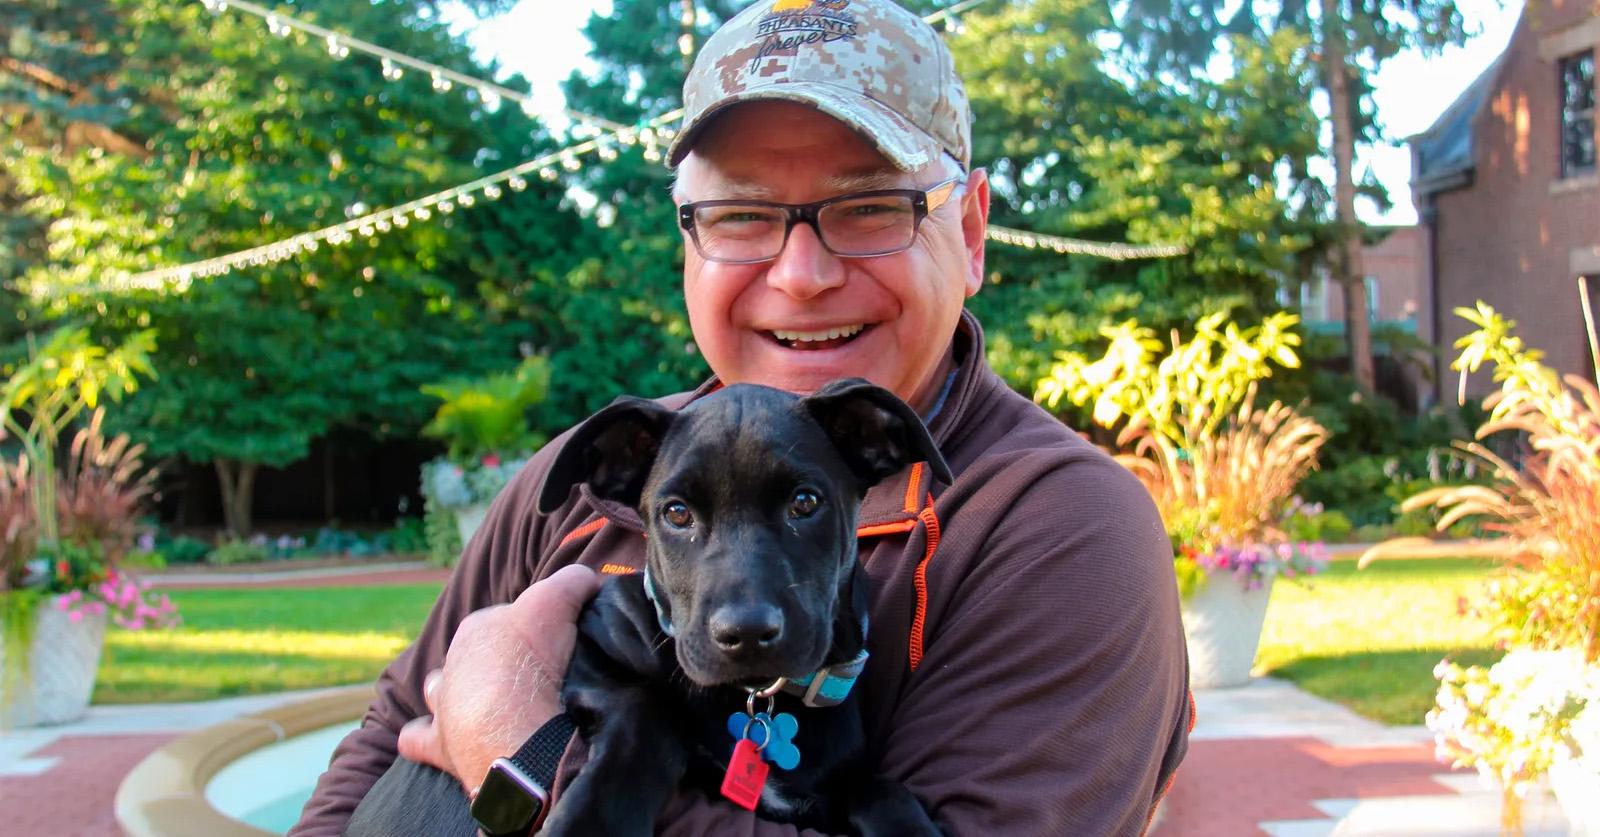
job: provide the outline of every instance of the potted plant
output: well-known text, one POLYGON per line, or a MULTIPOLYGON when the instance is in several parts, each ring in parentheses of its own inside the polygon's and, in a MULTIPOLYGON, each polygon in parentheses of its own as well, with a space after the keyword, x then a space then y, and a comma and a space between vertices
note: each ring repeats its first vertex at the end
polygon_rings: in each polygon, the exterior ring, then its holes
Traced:
POLYGON ((100 430, 104 412, 96 406, 102 393, 117 399, 135 388, 135 374, 148 372, 149 335, 139 334, 110 353, 92 344, 84 330, 64 329, 55 333, 10 375, 0 393, 0 442, 13 435, 22 450, 13 458, 0 458, 0 631, 0 727, 61 723, 80 717, 88 706, 107 619, 132 629, 170 624, 177 618, 169 600, 151 598, 147 588, 118 568, 118 561, 134 545, 140 502, 150 494, 153 475, 142 471, 141 448, 120 435, 108 441, 100 430), (86 409, 93 409, 88 425, 75 434, 63 469, 55 467, 60 437, 86 409))
POLYGON ((1173 333, 1169 347, 1154 337, 1154 332, 1131 321, 1102 331, 1110 342, 1104 357, 1093 361, 1076 352, 1063 353, 1036 391, 1036 399, 1054 409, 1063 399, 1080 406, 1092 404, 1093 421, 1108 428, 1122 422, 1117 460, 1136 474, 1151 493, 1172 539, 1191 665, 1191 685, 1197 688, 1232 687, 1248 682, 1274 579, 1315 574, 1327 564, 1322 543, 1291 541, 1282 524, 1292 515, 1295 486, 1313 469, 1328 432, 1315 421, 1278 402, 1260 410, 1254 405, 1259 381, 1271 375, 1271 361, 1289 367, 1298 366, 1293 314, 1276 313, 1257 326, 1241 330, 1220 312, 1201 319, 1188 343, 1173 333))
POLYGON ((447 443, 447 455, 423 465, 422 488, 429 515, 448 514, 455 518, 461 545, 469 540, 480 524, 490 502, 545 439, 531 429, 526 411, 543 400, 548 390, 549 368, 546 359, 538 355, 526 358, 516 370, 474 378, 461 378, 422 387, 423 392, 442 400, 433 418, 423 429, 424 434, 447 443))
MULTIPOLYGON (((1455 344, 1462 351, 1452 366, 1464 377, 1488 363, 1500 387, 1483 402, 1489 418, 1477 429, 1475 442, 1457 442, 1457 454, 1481 465, 1493 476, 1491 484, 1433 488, 1408 499, 1402 509, 1437 509, 1441 531, 1465 519, 1502 532, 1505 560, 1474 611, 1492 625, 1506 656, 1493 666, 1464 668, 1447 663, 1435 670, 1441 682, 1435 709, 1427 715, 1444 759, 1476 769, 1498 781, 1504 793, 1504 822, 1510 831, 1520 826, 1520 802, 1539 779, 1550 776, 1568 819, 1600 834, 1600 586, 1600 380, 1558 375, 1514 334, 1515 323, 1480 301, 1475 309, 1456 309, 1476 329, 1455 344), (1520 457, 1498 455, 1485 443, 1491 436, 1512 442, 1520 457)), ((1426 541, 1407 538, 1381 543, 1362 557, 1362 565, 1379 558, 1408 555, 1426 541)))

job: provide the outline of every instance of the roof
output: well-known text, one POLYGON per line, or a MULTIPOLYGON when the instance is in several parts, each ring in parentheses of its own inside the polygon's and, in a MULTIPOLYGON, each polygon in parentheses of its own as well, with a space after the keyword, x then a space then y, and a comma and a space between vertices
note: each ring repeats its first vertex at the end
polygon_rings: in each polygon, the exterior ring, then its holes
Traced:
POLYGON ((1474 80, 1428 129, 1409 139, 1414 151, 1412 181, 1414 194, 1423 195, 1446 191, 1465 184, 1474 167, 1474 129, 1476 118, 1493 90, 1505 57, 1504 52, 1474 80))

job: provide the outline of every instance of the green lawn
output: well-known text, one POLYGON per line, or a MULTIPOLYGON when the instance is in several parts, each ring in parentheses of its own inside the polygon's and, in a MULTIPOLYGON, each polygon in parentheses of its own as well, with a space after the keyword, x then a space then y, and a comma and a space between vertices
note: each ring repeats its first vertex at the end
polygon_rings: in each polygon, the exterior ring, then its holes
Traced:
POLYGON ((174 630, 130 632, 112 628, 108 632, 93 699, 100 704, 163 701, 190 701, 257 693, 369 682, 416 636, 440 589, 439 584, 392 586, 171 592, 185 623, 174 630))
MULTIPOLYGON (((186 623, 175 631, 109 632, 94 697, 96 703, 197 700, 273 691, 370 682, 415 636, 438 592, 439 584, 401 586, 173 592, 186 623)), ((1471 663, 1488 663, 1497 657, 1485 635, 1485 626, 1457 614, 1458 597, 1474 596, 1494 562, 1472 558, 1380 562, 1358 572, 1352 560, 1337 561, 1310 585, 1281 583, 1275 586, 1257 664, 1260 670, 1388 724, 1418 724, 1434 700, 1433 666, 1447 654, 1471 663)))
POLYGON ((1327 572, 1306 584, 1280 583, 1274 588, 1256 664, 1259 672, 1290 680, 1307 691, 1345 705, 1366 716, 1390 724, 1421 724, 1432 703, 1436 686, 1431 669, 1447 655, 1465 663, 1486 664, 1498 659, 1483 623, 1458 614, 1458 601, 1463 595, 1476 600, 1495 561, 1482 559, 1382 560, 1358 571, 1353 560, 1334 561, 1327 572))

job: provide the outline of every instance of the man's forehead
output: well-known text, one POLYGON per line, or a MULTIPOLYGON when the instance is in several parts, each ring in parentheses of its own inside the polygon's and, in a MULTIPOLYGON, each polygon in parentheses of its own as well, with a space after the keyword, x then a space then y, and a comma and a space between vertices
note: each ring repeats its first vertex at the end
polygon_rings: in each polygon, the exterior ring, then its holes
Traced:
MULTIPOLYGON (((825 192, 838 193, 904 187, 907 182, 907 175, 886 162, 879 166, 864 167, 819 174, 814 181, 815 188, 825 192)), ((715 191, 720 195, 732 198, 772 199, 778 196, 781 190, 778 186, 755 173, 728 172, 713 166, 705 166, 697 188, 715 191)))

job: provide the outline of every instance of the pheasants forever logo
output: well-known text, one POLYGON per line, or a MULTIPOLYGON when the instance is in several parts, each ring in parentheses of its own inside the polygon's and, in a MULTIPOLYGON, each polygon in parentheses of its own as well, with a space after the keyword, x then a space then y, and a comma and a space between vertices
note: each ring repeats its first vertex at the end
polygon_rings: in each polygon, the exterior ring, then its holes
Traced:
POLYGON ((858 34, 856 17, 845 11, 850 6, 850 0, 776 0, 768 13, 759 19, 755 30, 760 43, 758 55, 750 62, 750 71, 757 71, 763 59, 773 56, 794 56, 802 45, 852 39, 858 34))

